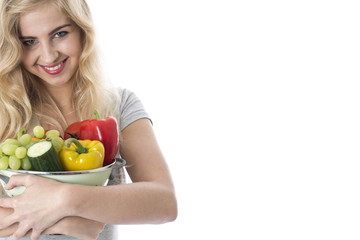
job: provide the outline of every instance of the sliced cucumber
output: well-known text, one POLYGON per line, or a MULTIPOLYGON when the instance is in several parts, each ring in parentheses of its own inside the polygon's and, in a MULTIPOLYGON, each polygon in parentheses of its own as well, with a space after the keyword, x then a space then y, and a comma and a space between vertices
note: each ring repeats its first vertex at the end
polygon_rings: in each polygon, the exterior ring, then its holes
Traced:
POLYGON ((55 150, 51 142, 49 141, 44 140, 36 143, 32 145, 28 148, 27 155, 30 161, 32 168, 32 170, 39 171, 61 171, 64 169, 63 168, 58 155, 55 150))

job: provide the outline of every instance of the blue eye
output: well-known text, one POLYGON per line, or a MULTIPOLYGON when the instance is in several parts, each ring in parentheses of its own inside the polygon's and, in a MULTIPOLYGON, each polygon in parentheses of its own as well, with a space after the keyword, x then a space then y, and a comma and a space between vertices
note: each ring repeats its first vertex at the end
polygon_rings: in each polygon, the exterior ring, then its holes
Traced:
POLYGON ((33 46, 36 42, 36 40, 32 39, 24 41, 23 40, 23 45, 26 46, 33 46))
POLYGON ((56 33, 54 37, 56 38, 60 38, 63 37, 69 33, 66 31, 62 31, 57 33, 56 33))

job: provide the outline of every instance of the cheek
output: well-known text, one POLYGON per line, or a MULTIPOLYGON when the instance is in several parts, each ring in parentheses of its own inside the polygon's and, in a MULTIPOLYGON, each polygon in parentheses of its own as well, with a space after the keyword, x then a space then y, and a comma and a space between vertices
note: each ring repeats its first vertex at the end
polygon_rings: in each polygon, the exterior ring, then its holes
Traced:
POLYGON ((76 46, 72 46, 72 47, 68 49, 68 56, 72 57, 71 58, 73 63, 77 65, 79 62, 79 61, 81 54, 81 50, 79 46, 79 48, 76 46))
POLYGON ((81 50, 79 45, 72 42, 73 43, 65 43, 60 46, 59 47, 59 52, 61 52, 61 54, 69 56, 75 58, 79 57, 80 53, 81 55, 81 50))
POLYGON ((22 62, 22 63, 26 69, 27 69, 34 65, 35 64, 35 60, 34 59, 31 55, 31 54, 24 53, 23 55, 22 62))
POLYGON ((66 44, 68 48, 68 52, 71 56, 79 58, 82 52, 81 39, 80 34, 78 33, 73 35, 69 38, 67 43, 66 44))
POLYGON ((30 72, 31 72, 31 69, 29 64, 26 59, 24 59, 22 60, 22 64, 24 68, 24 69, 30 72))

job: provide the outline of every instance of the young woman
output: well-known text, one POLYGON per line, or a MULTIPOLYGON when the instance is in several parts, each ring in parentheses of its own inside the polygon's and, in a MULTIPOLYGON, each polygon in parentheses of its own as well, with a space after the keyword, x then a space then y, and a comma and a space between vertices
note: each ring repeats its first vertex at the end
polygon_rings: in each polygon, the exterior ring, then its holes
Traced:
POLYGON ((61 183, 45 178, 28 175, 11 177, 7 186, 8 190, 19 185, 26 186, 26 191, 18 197, 0 199, 0 237, 11 237, 15 240, 27 235, 35 239, 71 239, 70 235, 82 239, 96 239, 100 233, 99 239, 111 239, 107 226, 103 229, 105 224, 127 224, 162 223, 175 220, 177 215, 177 206, 174 188, 166 163, 155 138, 150 120, 138 98, 131 92, 125 89, 113 91, 103 88, 94 40, 94 30, 89 9, 85 0, 0 0, 0 139, 15 138, 18 130, 24 127, 30 130, 36 125, 40 124, 46 129, 57 129, 63 133, 65 128, 74 122, 93 118, 93 109, 98 109, 102 116, 117 116, 121 133, 120 154, 127 162, 127 171, 133 183, 128 184, 94 187, 61 183), (63 234, 55 237, 47 234, 63 234))

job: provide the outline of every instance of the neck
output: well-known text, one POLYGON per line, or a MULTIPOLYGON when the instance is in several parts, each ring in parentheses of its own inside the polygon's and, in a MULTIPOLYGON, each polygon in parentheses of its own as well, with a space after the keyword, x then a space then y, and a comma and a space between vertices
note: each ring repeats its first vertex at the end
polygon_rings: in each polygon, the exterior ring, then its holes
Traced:
POLYGON ((70 82, 60 86, 46 86, 47 89, 50 95, 58 107, 64 117, 68 123, 69 123, 73 122, 77 115, 73 104, 73 94, 72 96, 73 90, 72 85, 70 82))
POLYGON ((63 84, 65 85, 57 86, 46 86, 47 89, 50 95, 55 102, 57 106, 58 106, 60 110, 69 108, 70 106, 72 109, 72 92, 73 92, 71 84, 63 84))

